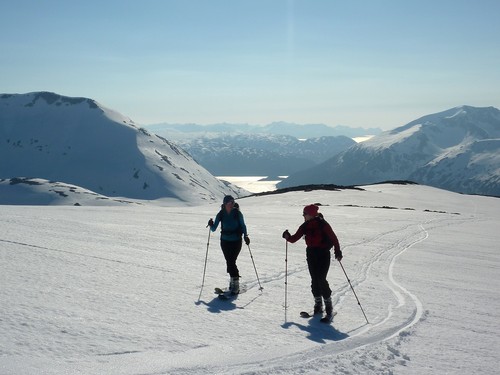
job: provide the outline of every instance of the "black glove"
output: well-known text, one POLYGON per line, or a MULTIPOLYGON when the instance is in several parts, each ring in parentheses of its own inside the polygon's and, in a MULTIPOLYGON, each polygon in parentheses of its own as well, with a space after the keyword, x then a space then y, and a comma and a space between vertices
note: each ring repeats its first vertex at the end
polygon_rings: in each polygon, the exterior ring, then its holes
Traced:
POLYGON ((343 257, 342 252, 340 249, 335 249, 334 251, 334 255, 336 260, 341 261, 343 257))
POLYGON ((291 236, 288 230, 285 230, 282 235, 283 238, 287 240, 289 240, 287 239, 291 236))
POLYGON ((208 222, 207 227, 210 226, 210 227, 213 226, 214 223, 212 218, 210 218, 208 222))
POLYGON ((250 240, 248 236, 246 234, 244 237, 245 244, 248 245, 250 244, 250 240))

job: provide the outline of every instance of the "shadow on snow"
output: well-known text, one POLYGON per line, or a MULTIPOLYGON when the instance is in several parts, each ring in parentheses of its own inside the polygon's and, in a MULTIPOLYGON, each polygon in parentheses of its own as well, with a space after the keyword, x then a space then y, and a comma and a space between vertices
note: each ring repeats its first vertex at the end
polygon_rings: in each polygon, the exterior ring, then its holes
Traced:
POLYGON ((328 341, 340 341, 345 339, 350 336, 346 333, 340 332, 333 326, 333 322, 329 324, 320 322, 319 318, 313 318, 307 320, 308 324, 302 324, 295 322, 287 322, 281 325, 283 328, 287 329, 292 326, 296 326, 301 330, 308 333, 307 338, 312 341, 319 343, 325 343, 328 341))
POLYGON ((239 296, 235 295, 225 300, 220 299, 218 296, 214 298, 209 302, 202 301, 198 301, 194 304, 198 305, 203 304, 207 306, 207 310, 212 313, 220 313, 224 311, 228 311, 235 310, 237 307, 235 303, 234 302, 237 298, 239 296))

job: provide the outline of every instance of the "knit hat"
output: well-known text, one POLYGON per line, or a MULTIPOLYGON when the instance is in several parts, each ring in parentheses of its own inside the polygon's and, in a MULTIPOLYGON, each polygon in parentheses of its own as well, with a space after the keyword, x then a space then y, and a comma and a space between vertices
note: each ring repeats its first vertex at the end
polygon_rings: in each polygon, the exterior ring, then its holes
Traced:
POLYGON ((232 201, 233 202, 234 202, 234 198, 230 195, 226 195, 223 200, 223 203, 224 205, 232 201))
POLYGON ((305 206, 303 210, 303 214, 306 214, 313 217, 317 215, 318 213, 318 206, 311 204, 312 205, 305 206))

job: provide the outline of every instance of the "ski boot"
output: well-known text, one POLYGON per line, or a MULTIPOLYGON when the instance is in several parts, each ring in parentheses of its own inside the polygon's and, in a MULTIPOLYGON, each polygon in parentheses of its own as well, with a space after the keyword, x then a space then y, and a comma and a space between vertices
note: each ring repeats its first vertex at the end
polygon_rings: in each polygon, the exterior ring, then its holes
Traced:
POLYGON ((320 297, 315 297, 315 303, 314 305, 313 314, 319 314, 323 313, 322 298, 320 297))
POLYGON ((331 297, 324 299, 325 307, 325 312, 327 317, 331 318, 333 314, 333 306, 332 302, 331 297))
POLYGON ((234 295, 239 294, 240 289, 239 282, 239 277, 231 277, 229 287, 229 291, 234 295))

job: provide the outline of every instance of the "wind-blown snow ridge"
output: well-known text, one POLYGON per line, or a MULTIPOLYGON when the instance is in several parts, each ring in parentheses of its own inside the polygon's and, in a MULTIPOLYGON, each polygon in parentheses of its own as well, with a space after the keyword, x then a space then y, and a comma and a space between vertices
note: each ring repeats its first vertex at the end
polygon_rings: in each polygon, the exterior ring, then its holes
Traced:
POLYGON ((70 205, 81 206, 79 205, 106 206, 140 204, 140 202, 131 200, 111 198, 77 186, 42 179, 24 178, 14 178, 10 179, 0 179, 0 205, 70 205))

